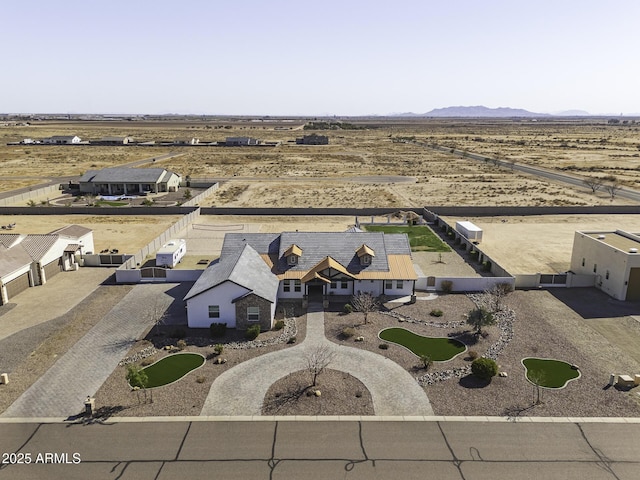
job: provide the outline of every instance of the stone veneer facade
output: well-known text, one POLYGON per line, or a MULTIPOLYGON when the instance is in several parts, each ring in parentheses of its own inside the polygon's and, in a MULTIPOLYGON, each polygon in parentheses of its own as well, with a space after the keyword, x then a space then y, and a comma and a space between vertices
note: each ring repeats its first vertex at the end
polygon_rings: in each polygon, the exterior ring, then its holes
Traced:
POLYGON ((271 319, 271 303, 268 301, 254 294, 249 294, 235 302, 236 314, 236 328, 239 330, 245 330, 250 326, 256 323, 260 324, 261 331, 269 330, 272 328, 271 319), (247 307, 259 307, 260 311, 260 322, 249 322, 247 319, 247 307))

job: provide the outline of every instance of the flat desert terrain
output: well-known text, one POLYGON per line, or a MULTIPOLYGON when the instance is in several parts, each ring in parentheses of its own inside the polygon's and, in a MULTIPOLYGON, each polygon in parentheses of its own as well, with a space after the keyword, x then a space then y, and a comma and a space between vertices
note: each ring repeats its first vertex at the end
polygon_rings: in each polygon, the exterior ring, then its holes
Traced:
POLYGON ((261 122, 233 119, 174 122, 125 122, 35 121, 29 126, 0 126, 0 163, 5 181, 0 187, 2 191, 40 183, 50 178, 81 175, 85 170, 125 164, 172 152, 183 154, 155 164, 194 178, 219 179, 222 183, 220 189, 202 205, 248 207, 262 206, 373 207, 417 207, 425 205, 578 205, 625 204, 625 199, 612 198, 602 189, 594 194, 587 188, 573 188, 519 173, 511 169, 400 141, 409 139, 568 172, 585 177, 598 177, 633 189, 640 181, 640 123, 610 125, 606 118, 532 121, 521 119, 474 120, 434 119, 390 119, 351 121, 357 129, 302 130, 305 120, 261 122), (106 136, 131 136, 138 141, 200 138, 201 142, 222 141, 229 136, 250 136, 261 140, 280 143, 274 147, 182 147, 5 145, 26 138, 40 139, 52 135, 78 135, 84 140, 99 139, 106 136), (311 132, 328 136, 330 144, 317 146, 295 145, 295 138, 311 132))
POLYGON ((15 230, 1 232, 5 233, 38 234, 47 233, 70 224, 77 224, 93 230, 94 244, 97 253, 104 249, 118 249, 120 253, 135 253, 163 232, 181 216, 162 215, 152 216, 136 216, 130 215, 116 216, 94 215, 28 215, 14 216, 0 215, 0 224, 4 225, 16 222, 15 230))
POLYGON ((569 270, 575 231, 610 231, 621 230, 633 233, 640 232, 640 216, 636 215, 546 215, 542 216, 488 217, 471 217, 465 218, 445 217, 450 226, 461 220, 468 220, 483 229, 483 239, 479 246, 486 254, 493 258, 511 274, 562 273, 569 270))

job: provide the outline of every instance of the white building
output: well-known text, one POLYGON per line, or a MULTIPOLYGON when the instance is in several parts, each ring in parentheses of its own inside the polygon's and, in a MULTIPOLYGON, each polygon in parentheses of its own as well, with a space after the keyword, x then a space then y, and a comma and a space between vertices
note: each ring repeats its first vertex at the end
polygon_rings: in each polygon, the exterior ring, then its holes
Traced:
POLYGON ((189 327, 206 328, 212 323, 227 323, 228 327, 244 328, 252 322, 260 322, 262 330, 271 328, 277 301, 283 299, 304 299, 320 301, 339 296, 349 297, 360 292, 368 292, 375 296, 399 297, 413 295, 417 277, 413 265, 408 237, 404 234, 384 234, 380 232, 288 232, 284 233, 226 233, 219 262, 210 265, 185 297, 189 327))
POLYGON ((53 136, 51 137, 42 139, 41 142, 43 144, 60 145, 81 144, 81 138, 77 136, 53 136))
POLYGON ((46 234, 0 234, 0 304, 5 304, 14 296, 32 286, 43 285, 52 277, 63 271, 77 270, 75 254, 91 253, 94 251, 93 233, 90 229, 77 225, 70 225, 46 234))
POLYGON ((596 287, 618 300, 636 301, 640 300, 640 235, 617 230, 613 231, 583 232, 579 231, 575 232, 571 263, 571 271, 576 274, 593 275, 596 287))

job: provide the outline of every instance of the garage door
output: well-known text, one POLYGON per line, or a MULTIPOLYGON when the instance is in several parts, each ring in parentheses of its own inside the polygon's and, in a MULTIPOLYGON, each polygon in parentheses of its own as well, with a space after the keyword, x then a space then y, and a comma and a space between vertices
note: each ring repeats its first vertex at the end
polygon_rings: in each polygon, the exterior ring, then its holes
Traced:
POLYGON ((54 276, 61 271, 60 259, 57 259, 44 266, 44 271, 46 280, 50 279, 54 276))
POLYGON ((628 301, 636 301, 640 300, 640 268, 631 268, 630 271, 627 290, 626 299, 628 301))
POLYGON ((23 291, 29 288, 29 273, 27 272, 22 275, 11 281, 6 283, 6 287, 8 299, 11 300, 11 298, 23 291))

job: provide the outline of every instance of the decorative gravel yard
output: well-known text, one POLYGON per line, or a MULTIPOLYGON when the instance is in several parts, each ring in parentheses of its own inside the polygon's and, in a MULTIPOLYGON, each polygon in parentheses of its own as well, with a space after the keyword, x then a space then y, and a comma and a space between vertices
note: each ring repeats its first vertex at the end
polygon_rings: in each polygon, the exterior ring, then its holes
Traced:
POLYGON ((177 381, 192 371, 202 366, 205 362, 205 358, 203 355, 194 353, 178 353, 163 358, 143 369, 148 378, 147 384, 147 388, 154 388, 166 385, 177 381))
POLYGON ((525 368, 525 372, 526 377, 531 383, 547 388, 560 389, 565 387, 569 382, 578 378, 581 376, 580 371, 570 364, 560 360, 537 358, 530 357, 522 360, 522 363, 525 368))
POLYGON ((417 356, 426 355, 430 356, 432 360, 441 362, 450 360, 466 350, 466 346, 457 340, 451 338, 441 337, 429 337, 416 334, 406 329, 395 327, 385 329, 379 332, 379 338, 386 341, 400 345, 408 349, 417 356))

